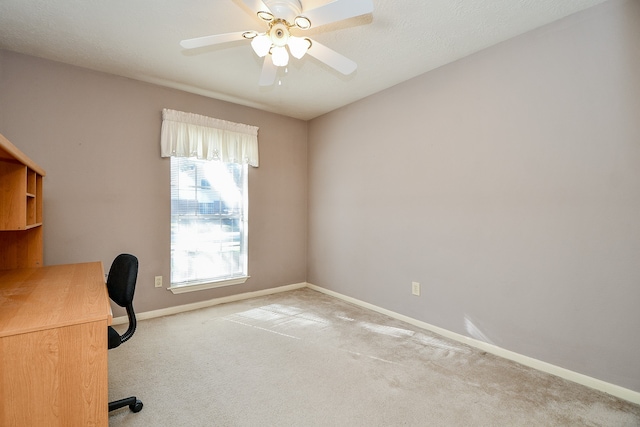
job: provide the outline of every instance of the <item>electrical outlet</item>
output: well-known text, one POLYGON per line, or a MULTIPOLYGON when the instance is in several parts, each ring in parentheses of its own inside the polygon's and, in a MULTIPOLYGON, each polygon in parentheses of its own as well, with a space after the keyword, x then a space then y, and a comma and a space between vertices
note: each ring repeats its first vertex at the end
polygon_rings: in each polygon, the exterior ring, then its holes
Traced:
POLYGON ((155 288, 162 287, 162 276, 155 276, 155 288))
POLYGON ((418 296, 420 295, 420 283, 416 282, 412 282, 412 294, 418 296))

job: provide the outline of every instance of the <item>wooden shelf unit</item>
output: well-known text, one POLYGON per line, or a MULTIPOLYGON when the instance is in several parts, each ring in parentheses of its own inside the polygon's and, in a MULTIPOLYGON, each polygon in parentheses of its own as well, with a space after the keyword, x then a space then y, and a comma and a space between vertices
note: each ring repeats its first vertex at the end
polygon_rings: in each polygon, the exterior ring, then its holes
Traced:
POLYGON ((0 270, 34 267, 39 267, 43 265, 43 234, 42 230, 43 214, 43 179, 45 172, 0 133, 0 270))

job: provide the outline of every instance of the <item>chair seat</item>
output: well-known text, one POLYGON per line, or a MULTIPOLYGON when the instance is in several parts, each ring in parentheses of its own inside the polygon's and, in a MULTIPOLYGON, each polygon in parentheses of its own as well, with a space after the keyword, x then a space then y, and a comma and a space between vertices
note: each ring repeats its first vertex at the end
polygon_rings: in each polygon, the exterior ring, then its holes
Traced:
POLYGON ((112 349, 118 347, 121 343, 121 337, 119 333, 113 328, 110 325, 108 328, 108 349, 112 349))

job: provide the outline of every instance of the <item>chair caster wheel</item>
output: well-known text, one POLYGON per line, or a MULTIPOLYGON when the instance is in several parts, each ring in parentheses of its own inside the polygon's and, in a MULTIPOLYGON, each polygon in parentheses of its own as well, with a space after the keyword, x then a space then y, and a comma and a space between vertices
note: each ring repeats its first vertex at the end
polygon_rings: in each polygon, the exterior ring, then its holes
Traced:
POLYGON ((133 404, 129 405, 130 410, 135 413, 139 412, 141 411, 143 407, 143 403, 139 400, 136 400, 135 404, 133 404))

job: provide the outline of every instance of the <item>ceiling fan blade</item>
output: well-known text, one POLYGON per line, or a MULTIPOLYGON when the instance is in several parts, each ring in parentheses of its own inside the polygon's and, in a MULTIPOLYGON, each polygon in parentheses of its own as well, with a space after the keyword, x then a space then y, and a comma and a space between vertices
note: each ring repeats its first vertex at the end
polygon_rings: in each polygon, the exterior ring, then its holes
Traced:
POLYGON ((310 48, 308 49, 307 54, 314 57, 329 66, 345 75, 349 75, 356 70, 357 64, 353 61, 327 47, 313 40, 310 48))
POLYGON ((338 21, 354 17, 373 12, 374 7, 372 0, 335 0, 332 2, 307 11, 303 11, 302 16, 308 18, 311 23, 312 28, 338 21))
POLYGON ((204 47, 224 43, 241 40, 245 40, 242 36, 243 32, 236 32, 232 33, 228 33, 215 35, 206 36, 202 37, 183 40, 180 43, 181 46, 186 49, 190 49, 204 47))
POLYGON ((270 12, 270 9, 266 6, 262 0, 242 0, 243 3, 253 12, 254 16, 259 11, 266 11, 270 12))
POLYGON ((276 76, 277 68, 273 63, 271 55, 266 55, 264 61, 263 66, 260 77, 259 84, 261 86, 269 86, 273 84, 275 80, 276 76))

